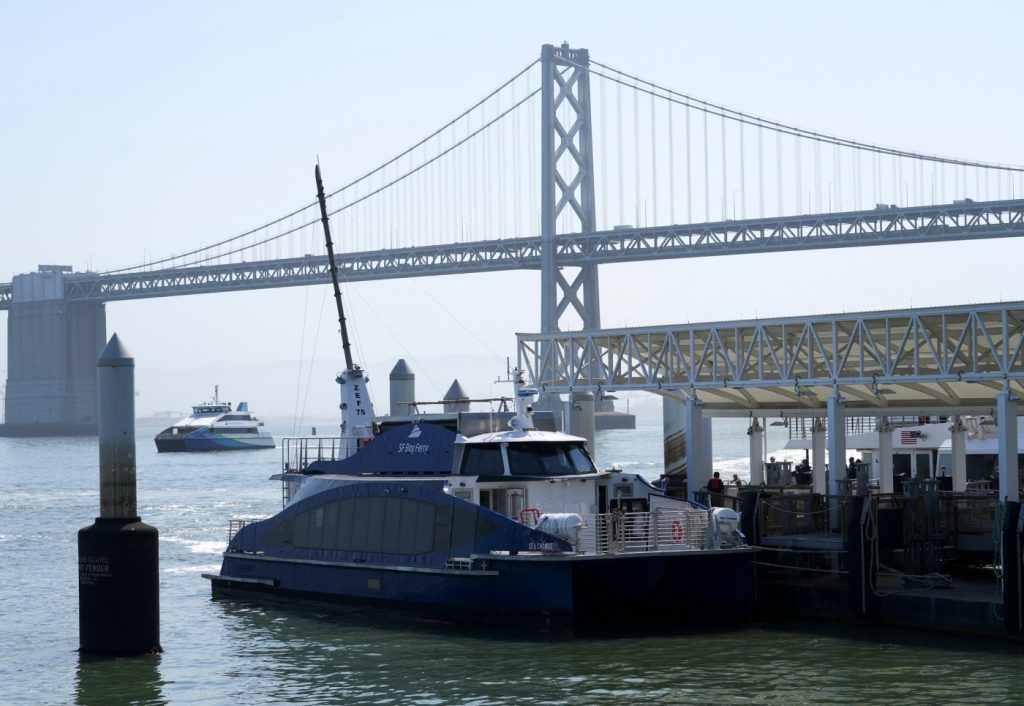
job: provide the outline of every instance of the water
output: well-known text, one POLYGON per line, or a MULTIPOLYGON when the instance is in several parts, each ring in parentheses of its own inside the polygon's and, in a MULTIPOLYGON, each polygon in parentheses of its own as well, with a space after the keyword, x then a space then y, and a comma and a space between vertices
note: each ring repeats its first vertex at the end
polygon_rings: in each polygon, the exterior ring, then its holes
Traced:
MULTIPOLYGON (((161 656, 116 659, 91 658, 78 655, 77 529, 90 524, 98 511, 98 452, 95 439, 0 439, 0 563, 5 568, 0 586, 0 704, 426 704, 928 703, 945 702, 1021 703, 1024 693, 1023 650, 998 641, 979 641, 837 625, 753 625, 733 630, 683 634, 564 637, 487 632, 424 622, 388 613, 213 600, 201 572, 217 570, 229 518, 268 515, 280 507, 280 486, 267 480, 279 464, 279 451, 202 454, 156 454, 152 439, 158 428, 138 428, 139 513, 160 530, 161 656)), ((602 462, 656 477, 660 470, 660 428, 601 433, 597 452, 602 462)), ((716 426, 716 467, 726 476, 745 470, 745 424, 716 426)), ((642 606, 621 606, 609 595, 611 610, 643 610, 642 606)))

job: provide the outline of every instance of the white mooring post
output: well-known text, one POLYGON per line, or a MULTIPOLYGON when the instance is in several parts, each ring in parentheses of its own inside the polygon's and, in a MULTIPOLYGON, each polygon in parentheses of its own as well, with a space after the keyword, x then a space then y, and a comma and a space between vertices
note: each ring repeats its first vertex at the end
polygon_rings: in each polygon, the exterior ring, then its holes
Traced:
POLYGON ((761 485, 764 481, 764 429, 759 423, 757 418, 753 418, 747 432, 749 436, 749 459, 750 485, 761 485))

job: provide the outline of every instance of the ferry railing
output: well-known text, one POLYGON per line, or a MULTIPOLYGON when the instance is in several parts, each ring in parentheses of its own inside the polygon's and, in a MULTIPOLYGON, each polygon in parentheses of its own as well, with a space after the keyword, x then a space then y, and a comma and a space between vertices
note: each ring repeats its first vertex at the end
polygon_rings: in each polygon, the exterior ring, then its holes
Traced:
POLYGON ((339 459, 340 449, 340 437, 310 436, 298 436, 296 437, 283 437, 281 446, 282 454, 282 470, 286 472, 303 472, 312 463, 316 461, 331 461, 339 459))
POLYGON ((249 542, 237 543, 235 547, 231 550, 231 541, 242 529, 251 524, 261 521, 261 518, 235 518, 229 520, 228 537, 227 536, 229 550, 242 553, 256 553, 255 540, 255 535, 249 537, 249 542))
POLYGON ((706 546, 709 517, 708 511, 697 508, 688 508, 680 510, 658 510, 648 513, 635 513, 615 512, 603 514, 583 515, 584 521, 576 547, 580 553, 599 554, 637 553, 689 549, 702 549, 706 546))

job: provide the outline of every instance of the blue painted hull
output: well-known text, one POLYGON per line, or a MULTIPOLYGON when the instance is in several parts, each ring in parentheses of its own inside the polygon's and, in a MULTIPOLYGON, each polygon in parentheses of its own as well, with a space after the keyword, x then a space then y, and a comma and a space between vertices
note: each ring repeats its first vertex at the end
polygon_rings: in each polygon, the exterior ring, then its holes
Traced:
POLYGON ((250 450, 274 448, 273 440, 265 437, 257 441, 257 439, 233 438, 224 436, 207 434, 201 435, 193 435, 164 438, 157 437, 155 441, 158 452, 195 452, 233 450, 250 450))
POLYGON ((754 595, 753 550, 728 550, 721 552, 691 552, 585 557, 573 555, 548 556, 482 557, 486 570, 435 570, 393 566, 363 566, 352 563, 279 559, 243 554, 226 554, 220 575, 212 577, 215 596, 254 592, 315 600, 396 608, 458 622, 511 624, 538 627, 586 627, 721 623, 745 619, 752 610, 754 595))

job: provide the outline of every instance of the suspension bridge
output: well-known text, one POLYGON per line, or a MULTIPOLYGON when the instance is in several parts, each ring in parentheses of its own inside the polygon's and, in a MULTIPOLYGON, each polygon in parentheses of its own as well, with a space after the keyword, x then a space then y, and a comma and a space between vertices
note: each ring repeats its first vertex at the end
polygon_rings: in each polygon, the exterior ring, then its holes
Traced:
MULTIPOLYGON (((702 372, 697 353, 667 373, 641 355, 642 332, 618 332, 613 340, 630 345, 629 353, 598 342, 601 332, 599 266, 632 261, 1024 236, 1024 168, 888 147, 812 130, 710 102, 592 59, 587 50, 547 45, 537 58, 437 130, 327 196, 333 231, 337 234, 339 272, 344 281, 356 281, 520 269, 539 270, 542 296, 538 338, 520 340, 521 355, 538 383, 560 393, 618 384, 638 389, 704 390, 738 388, 718 395, 745 410, 791 404, 805 408, 810 397, 800 392, 800 367, 779 362, 796 324, 755 323, 764 356, 774 344, 776 364, 767 375, 720 352, 703 358, 733 365, 710 377, 702 372), (603 360, 631 361, 627 364, 581 364, 576 348, 580 329, 593 337, 583 346, 603 360), (751 393, 758 384, 775 393, 751 393)), ((45 266, 0 285, 0 309, 9 312, 5 434, 95 433, 95 358, 105 342, 105 304, 123 300, 327 283, 329 279, 314 200, 276 218, 208 244, 102 272, 74 272, 68 267, 45 266)), ((813 382, 846 391, 849 398, 872 402, 871 386, 905 373, 897 364, 847 377, 842 365, 811 364, 813 382)), ((919 379, 907 403, 986 403, 988 397, 929 386, 948 382, 919 379)), ((998 375, 1016 385, 1020 349, 1000 353, 1003 366, 984 379, 990 391, 998 375)), ((833 319, 810 327, 846 330, 852 325, 833 319)), ((978 340, 997 346, 987 328, 973 328, 978 340)), ((980 355, 978 347, 959 347, 958 360, 980 355)), ((836 354, 820 335, 816 340, 825 359, 836 354)), ((925 347, 928 336, 914 333, 911 347, 925 347)), ((729 339, 720 333, 699 335, 701 341, 729 339)), ((1004 346, 1016 345, 1011 322, 1004 346)), ((957 375, 956 364, 942 374, 957 375)))

